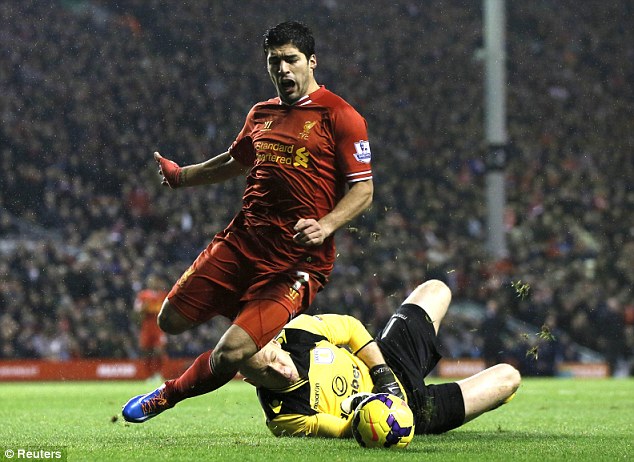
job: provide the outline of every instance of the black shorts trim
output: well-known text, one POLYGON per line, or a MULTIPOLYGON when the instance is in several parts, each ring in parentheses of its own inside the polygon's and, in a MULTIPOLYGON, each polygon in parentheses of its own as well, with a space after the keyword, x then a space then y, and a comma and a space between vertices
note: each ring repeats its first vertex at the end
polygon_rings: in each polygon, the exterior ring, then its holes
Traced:
POLYGON ((462 425, 465 417, 464 402, 459 385, 455 382, 438 385, 426 385, 424 379, 434 369, 441 357, 433 324, 425 310, 414 304, 404 304, 395 312, 375 339, 388 363, 405 388, 410 406, 414 413, 416 429, 416 434, 442 433, 462 425))

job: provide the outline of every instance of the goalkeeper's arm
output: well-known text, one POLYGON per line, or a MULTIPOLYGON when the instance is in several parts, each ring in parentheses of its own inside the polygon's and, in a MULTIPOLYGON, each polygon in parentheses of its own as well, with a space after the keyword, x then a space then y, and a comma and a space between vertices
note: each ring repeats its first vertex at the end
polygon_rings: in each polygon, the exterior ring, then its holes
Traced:
POLYGON ((351 425, 351 420, 325 413, 318 413, 314 415, 287 414, 279 416, 267 423, 268 427, 275 436, 308 436, 328 438, 348 438, 352 436, 351 425))
POLYGON ((371 379, 374 385, 372 393, 389 393, 398 397, 404 400, 405 397, 393 372, 390 367, 386 364, 385 360, 376 342, 371 341, 355 354, 369 367, 371 379))

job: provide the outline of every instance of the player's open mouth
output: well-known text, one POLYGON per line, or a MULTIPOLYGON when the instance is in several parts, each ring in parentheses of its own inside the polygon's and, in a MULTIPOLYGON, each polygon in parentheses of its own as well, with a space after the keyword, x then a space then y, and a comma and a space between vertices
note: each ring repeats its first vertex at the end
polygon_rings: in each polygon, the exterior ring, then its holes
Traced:
POLYGON ((291 80, 282 80, 281 83, 282 88, 287 92, 290 92, 294 90, 295 86, 295 82, 291 80))

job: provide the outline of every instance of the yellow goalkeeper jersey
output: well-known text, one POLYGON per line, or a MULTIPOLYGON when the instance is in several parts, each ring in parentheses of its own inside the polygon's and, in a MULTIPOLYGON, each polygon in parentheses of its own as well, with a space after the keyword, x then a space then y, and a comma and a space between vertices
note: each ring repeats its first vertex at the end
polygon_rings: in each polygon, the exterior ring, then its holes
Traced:
POLYGON ((291 386, 283 389, 273 390, 258 388, 258 396, 266 417, 267 426, 277 436, 287 435, 298 436, 351 437, 350 416, 341 410, 341 404, 348 397, 359 392, 370 392, 373 387, 368 368, 355 354, 374 339, 371 336, 362 324, 355 318, 345 315, 326 314, 317 316, 301 315, 289 322, 277 337, 283 349, 289 352, 299 372, 300 380, 291 386))

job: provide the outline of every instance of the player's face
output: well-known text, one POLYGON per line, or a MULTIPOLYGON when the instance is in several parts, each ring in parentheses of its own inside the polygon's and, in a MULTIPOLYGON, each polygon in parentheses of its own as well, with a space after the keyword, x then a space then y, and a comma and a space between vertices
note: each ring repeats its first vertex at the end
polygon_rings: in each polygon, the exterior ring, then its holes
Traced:
POLYGON ((287 44, 279 47, 270 48, 267 55, 268 72, 280 98, 285 104, 292 104, 304 96, 318 89, 318 85, 315 81, 313 71, 317 64, 315 55, 311 55, 308 59, 298 48, 291 44, 287 44))
POLYGON ((284 388, 291 385, 299 380, 299 375, 297 369, 289 355, 276 341, 271 341, 252 357, 248 360, 246 365, 241 368, 241 372, 249 381, 257 386, 272 389, 284 388))

